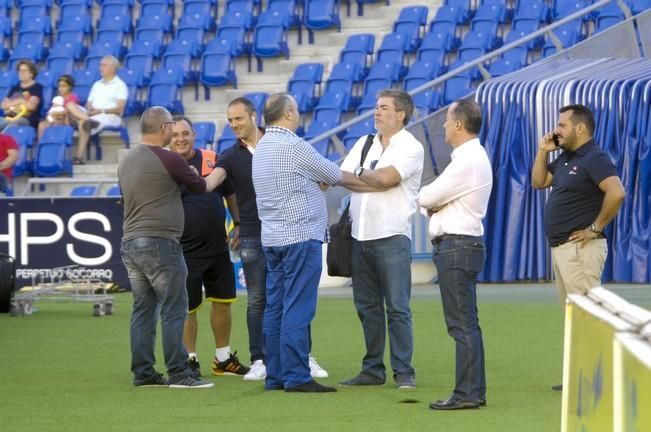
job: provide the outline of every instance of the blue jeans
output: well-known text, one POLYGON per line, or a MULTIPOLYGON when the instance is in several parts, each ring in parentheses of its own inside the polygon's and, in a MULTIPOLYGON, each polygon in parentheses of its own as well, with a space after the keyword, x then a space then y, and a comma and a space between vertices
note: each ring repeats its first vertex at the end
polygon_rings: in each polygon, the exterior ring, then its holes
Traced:
POLYGON ((412 317, 410 307, 411 285, 411 240, 402 234, 386 238, 367 241, 353 240, 352 265, 353 298, 363 329, 366 346, 366 353, 362 365, 363 372, 386 380, 385 366, 383 361, 386 341, 386 324, 388 320, 390 347, 390 360, 394 378, 398 375, 414 375, 415 371, 411 365, 413 350, 413 340, 412 317))
POLYGON ((322 268, 322 243, 316 239, 289 245, 263 248, 267 261, 267 303, 264 316, 264 328, 267 375, 265 385, 266 389, 290 388, 312 381, 308 359, 310 348, 310 324, 316 313, 317 292, 322 268))
POLYGON ((247 324, 249 336, 249 349, 252 363, 257 360, 265 360, 264 349, 263 321, 266 302, 266 278, 267 274, 266 265, 266 259, 262 247, 260 237, 240 237, 240 251, 243 269, 246 281, 247 291, 247 324))
POLYGON ((183 331, 188 305, 186 286, 187 271, 181 246, 172 240, 150 237, 142 237, 121 242, 121 258, 127 270, 134 300, 130 328, 132 361, 131 369, 134 374, 134 384, 138 385, 154 376, 156 327, 157 319, 160 312, 164 355, 168 376, 172 380, 191 375, 187 361, 187 353, 183 344, 183 331))
POLYGON ((461 399, 474 401, 486 398, 486 390, 483 337, 478 318, 476 291, 477 274, 482 270, 485 260, 485 245, 482 237, 460 236, 444 236, 434 240, 433 261, 437 269, 444 315, 449 335, 454 339, 456 347, 456 385, 452 396, 461 399))

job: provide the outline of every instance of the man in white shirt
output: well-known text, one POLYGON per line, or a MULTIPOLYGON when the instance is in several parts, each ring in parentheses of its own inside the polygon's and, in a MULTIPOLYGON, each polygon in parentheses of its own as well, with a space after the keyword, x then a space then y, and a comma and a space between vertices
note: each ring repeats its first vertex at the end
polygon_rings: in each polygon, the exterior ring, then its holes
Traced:
POLYGON ((101 79, 92 85, 87 101, 85 114, 80 112, 77 156, 73 157, 73 164, 84 164, 86 149, 90 136, 100 133, 105 127, 119 127, 122 123, 122 117, 128 96, 128 90, 126 85, 117 75, 119 62, 115 57, 108 55, 101 60, 100 69, 101 79))
POLYGON ((485 252, 482 220, 485 216, 492 187, 492 170, 489 159, 478 138, 482 120, 481 109, 477 103, 466 100, 460 100, 453 103, 448 110, 444 125, 446 142, 453 147, 450 163, 434 181, 421 189, 418 200, 421 207, 430 214, 429 231, 433 246, 433 261, 437 269, 444 314, 449 335, 456 341, 456 372, 455 389, 448 399, 430 403, 430 409, 446 410, 477 408, 486 404, 486 390, 483 340, 477 312, 476 287, 477 276, 484 266, 485 252))
POLYGON ((353 298, 364 332, 366 351, 362 364, 362 371, 354 378, 341 382, 342 386, 381 385, 386 381, 384 358, 387 320, 390 340, 390 359, 394 380, 399 388, 412 388, 416 386, 415 371, 411 364, 413 351, 413 335, 410 305, 411 287, 411 217, 417 209, 417 195, 422 176, 424 151, 422 144, 404 129, 413 112, 413 102, 409 94, 400 90, 383 90, 379 95, 375 110, 375 126, 378 131, 361 165, 361 156, 367 137, 360 138, 342 164, 343 180, 341 184, 352 191, 350 208, 353 241, 352 266, 353 298))

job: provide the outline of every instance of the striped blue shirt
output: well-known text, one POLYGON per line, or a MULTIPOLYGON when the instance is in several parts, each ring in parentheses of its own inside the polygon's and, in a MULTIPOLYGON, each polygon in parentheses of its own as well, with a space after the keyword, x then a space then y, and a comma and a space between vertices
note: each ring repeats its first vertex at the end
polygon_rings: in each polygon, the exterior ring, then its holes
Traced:
POLYGON ((325 194, 320 190, 319 183, 336 184, 342 180, 342 173, 337 165, 318 154, 312 146, 289 130, 281 127, 267 127, 264 136, 257 144, 252 163, 252 176, 259 216, 262 224, 261 231, 262 246, 282 246, 312 240, 327 241, 328 217, 325 194))

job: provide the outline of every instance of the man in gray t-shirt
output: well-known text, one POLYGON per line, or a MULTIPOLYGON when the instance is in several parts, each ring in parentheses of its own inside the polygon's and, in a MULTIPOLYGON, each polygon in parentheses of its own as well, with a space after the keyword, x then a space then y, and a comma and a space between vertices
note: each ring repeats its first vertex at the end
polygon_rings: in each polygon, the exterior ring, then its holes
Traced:
POLYGON ((123 237, 121 247, 122 260, 127 270, 134 300, 130 328, 132 362, 131 369, 134 375, 134 385, 140 387, 165 386, 184 388, 204 388, 213 387, 213 383, 193 378, 187 362, 187 355, 182 339, 188 301, 185 284, 187 271, 179 242, 184 226, 184 214, 180 194, 180 186, 185 185, 189 191, 196 193, 211 191, 217 186, 217 174, 202 178, 178 155, 163 149, 171 140, 173 123, 171 114, 163 107, 151 107, 144 112, 141 118, 142 144, 130 149, 118 165, 118 175, 124 203, 123 237), (155 359, 154 355, 157 313, 159 307, 160 311, 164 354, 169 381, 154 369, 155 359))

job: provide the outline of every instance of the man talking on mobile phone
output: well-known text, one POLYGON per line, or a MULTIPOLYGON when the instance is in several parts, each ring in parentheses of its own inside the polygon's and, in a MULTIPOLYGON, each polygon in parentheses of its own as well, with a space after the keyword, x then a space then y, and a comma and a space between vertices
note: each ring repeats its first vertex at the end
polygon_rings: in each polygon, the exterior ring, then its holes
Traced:
MULTIPOLYGON (((544 214, 544 225, 551 251, 554 275, 561 305, 564 311, 567 293, 584 294, 594 287, 599 286, 608 251, 604 229, 615 217, 625 198, 625 192, 612 160, 593 140, 595 125, 593 113, 584 105, 568 105, 561 108, 558 123, 555 129, 541 138, 531 174, 532 186, 537 189, 552 188, 547 201, 544 214), (556 159, 548 164, 548 154, 558 149, 553 139, 558 139, 558 147, 563 150, 556 159)), ((563 390, 559 384, 552 389, 563 390)))

